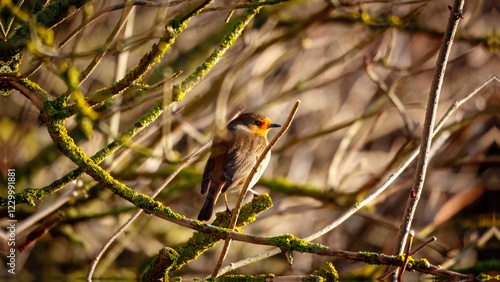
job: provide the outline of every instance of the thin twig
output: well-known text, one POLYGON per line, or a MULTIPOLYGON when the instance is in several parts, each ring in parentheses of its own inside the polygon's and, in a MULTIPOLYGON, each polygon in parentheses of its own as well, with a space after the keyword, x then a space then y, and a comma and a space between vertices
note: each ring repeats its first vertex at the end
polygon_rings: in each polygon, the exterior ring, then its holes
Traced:
POLYGON ((463 98, 459 100, 454 102, 448 109, 436 126, 435 129, 436 132, 440 131, 443 126, 448 118, 461 106, 473 97, 487 85, 494 81, 499 82, 500 82, 500 77, 496 75, 492 75, 492 76, 478 86, 473 91, 463 98))
POLYGON ((405 251, 405 259, 400 269, 400 271, 398 275, 398 281, 401 281, 405 269, 408 263, 409 258, 410 254, 411 247, 414 236, 414 231, 412 230, 409 235, 408 240, 408 242, 405 251))
POLYGON ((464 4, 464 0, 455 0, 453 7, 450 11, 450 16, 446 30, 436 64, 436 68, 435 73, 431 87, 427 106, 420 151, 415 174, 415 181, 410 193, 396 244, 392 254, 399 255, 403 253, 405 243, 409 233, 416 208, 422 192, 425 179, 427 166, 429 161, 429 154, 434 133, 434 124, 437 111, 437 107, 448 59, 450 54, 451 48, 459 22, 462 16, 462 11, 464 4))
POLYGON ((415 129, 414 123, 411 118, 409 114, 406 110, 403 103, 395 93, 395 87, 392 86, 390 87, 381 79, 378 76, 374 71, 372 65, 374 64, 367 59, 365 59, 365 65, 364 63, 366 73, 371 80, 384 92, 400 114, 404 122, 407 133, 410 137, 414 137, 414 127, 415 129))
MULTIPOLYGON (((245 181, 243 188, 240 193, 238 200, 234 208, 230 224, 229 229, 234 230, 239 214, 244 197, 245 198, 248 188, 253 177, 257 171, 260 164, 264 159, 268 153, 274 146, 289 127, 296 113, 301 102, 300 100, 297 100, 294 105, 291 111, 287 120, 281 129, 273 139, 268 145, 262 153, 259 158, 256 162, 245 181)), ((226 239, 224 247, 213 271, 212 277, 217 277, 217 275, 225 257, 227 255, 231 241, 231 239, 226 239)))
POLYGON ((133 3, 134 1, 130 0, 125 3, 125 7, 123 11, 122 15, 120 19, 111 33, 106 40, 102 47, 102 51, 98 53, 92 61, 87 67, 80 75, 79 80, 80 86, 86 79, 95 69, 102 59, 108 50, 111 45, 115 40, 126 23, 128 19, 134 8, 133 3))
MULTIPOLYGON (((122 112, 117 110, 122 104, 123 100, 123 96, 119 95, 114 98, 110 111, 116 110, 112 114, 107 123, 103 123, 109 125, 110 133, 111 133, 107 138, 108 143, 113 141, 113 140, 118 134, 120 126, 121 116, 122 112)), ((125 51, 120 53, 115 57, 116 63, 114 77, 114 81, 118 81, 125 75, 130 53, 129 51, 125 51)), ((131 12, 125 26, 124 31, 121 35, 122 38, 132 36, 135 21, 135 17, 136 13, 135 9, 131 9, 131 12)), ((104 163, 108 165, 113 164, 114 154, 110 154, 104 163)))
MULTIPOLYGON (((119 3, 121 4, 114 5, 106 8, 100 11, 93 15, 93 17, 83 23, 74 30, 63 40, 59 44, 59 50, 63 47, 71 40, 77 35, 83 31, 85 27, 89 26, 91 24, 101 17, 111 12, 118 10, 123 9, 129 5, 131 5, 127 3, 119 3)), ((135 6, 159 7, 169 7, 181 4, 188 0, 174 1, 167 3, 160 3, 149 1, 140 1, 136 0, 131 4, 135 6)))
MULTIPOLYGON (((419 252, 431 243, 435 241, 436 241, 436 237, 432 237, 432 238, 428 240, 423 243, 409 254, 408 256, 413 256, 419 252)), ((391 266, 388 271, 387 271, 378 277, 377 280, 380 281, 384 280, 387 276, 391 274, 398 269, 396 268, 398 267, 391 266)), ((445 269, 444 267, 441 268, 445 269)))
POLYGON ((359 119, 354 122, 349 128, 344 136, 341 141, 332 159, 328 168, 327 181, 327 187, 331 189, 335 188, 340 192, 340 168, 342 159, 344 158, 348 151, 349 147, 353 141, 353 140, 356 135, 360 131, 362 126, 365 121, 364 119, 359 119))
POLYGON ((209 7, 200 12, 202 13, 211 12, 217 11, 230 10, 249 8, 256 7, 260 7, 266 5, 274 5, 279 4, 283 2, 287 2, 291 0, 272 0, 270 1, 265 1, 253 3, 242 3, 236 4, 217 7, 209 7))
POLYGON ((43 65, 42 61, 39 61, 35 63, 29 70, 24 73, 22 73, 19 77, 19 79, 23 79, 28 77, 30 76, 39 70, 43 65))
POLYGON ((431 243, 437 240, 437 238, 433 236, 433 237, 428 240, 422 244, 409 254, 411 255, 409 256, 412 256, 418 253, 419 252, 425 247, 431 243))

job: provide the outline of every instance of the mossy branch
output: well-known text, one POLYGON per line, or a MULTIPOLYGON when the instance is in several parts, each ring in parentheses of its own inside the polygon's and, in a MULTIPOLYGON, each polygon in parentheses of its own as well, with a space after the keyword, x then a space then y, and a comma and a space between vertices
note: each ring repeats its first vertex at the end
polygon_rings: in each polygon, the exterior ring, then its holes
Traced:
MULTIPOLYGON (((175 248, 175 250, 179 255, 178 259, 170 264, 166 264, 161 267, 163 272, 172 272, 181 268, 186 264, 195 259, 203 253, 217 244, 222 239, 211 235, 199 232, 195 232, 192 237, 183 244, 175 248)), ((272 207, 272 201, 268 194, 264 194, 256 197, 252 202, 248 203, 242 207, 241 214, 238 221, 236 230, 241 230, 241 228, 255 221, 257 215, 262 212, 272 207)), ((230 223, 225 212, 220 212, 216 214, 216 218, 211 225, 224 228, 228 228, 230 223)), ((154 270, 158 271, 158 264, 155 264, 155 267, 151 268, 154 264, 152 263, 149 270, 143 275, 143 280, 146 274, 154 270)))
MULTIPOLYGON (((303 253, 312 253, 320 255, 329 256, 358 261, 362 261, 369 264, 392 265, 401 266, 405 260, 404 255, 396 256, 391 256, 382 254, 366 252, 354 252, 334 250, 320 244, 311 243, 307 241, 298 238, 290 234, 285 234, 275 237, 271 237, 268 239, 271 244, 279 247, 282 251, 290 253, 293 251, 297 251, 303 253)), ((473 278, 469 275, 459 273, 442 269, 439 267, 431 264, 425 259, 414 259, 410 257, 408 259, 407 270, 413 270, 421 272, 454 279, 458 278, 465 279, 470 279, 473 278)))
POLYGON ((196 69, 182 84, 174 86, 172 94, 173 96, 173 101, 182 100, 185 94, 198 84, 221 58, 226 51, 233 45, 249 22, 254 16, 260 10, 261 6, 250 8, 243 14, 233 27, 231 31, 223 37, 221 41, 212 53, 201 66, 196 69))
MULTIPOLYGON (((114 179, 111 175, 97 165, 89 158, 85 154, 74 142, 72 138, 68 136, 64 121, 53 121, 48 124, 49 133, 53 140, 65 155, 78 165, 84 169, 86 173, 123 198, 149 213, 177 224, 203 232, 221 239, 229 239, 264 245, 269 245, 276 246, 290 255, 294 251, 304 252, 363 261, 370 263, 378 263, 392 265, 401 265, 403 260, 396 257, 374 254, 357 253, 332 250, 325 246, 319 244, 315 244, 298 238, 290 234, 286 234, 275 237, 268 237, 256 236, 235 232, 229 229, 205 224, 199 221, 189 219, 172 211, 171 209, 143 194, 139 194, 123 184, 114 179)), ((470 278, 469 276, 441 269, 439 267, 428 264, 426 261, 418 261, 412 262, 410 259, 409 269, 447 277, 453 277, 470 278)))
POLYGON ((15 81, 10 81, 10 84, 20 91, 24 95, 26 96, 37 109, 42 110, 45 104, 48 100, 48 93, 44 90, 37 84, 27 79, 22 79, 15 81))
POLYGON ((178 261, 179 255, 174 249, 167 247, 161 249, 153 259, 150 264, 148 268, 142 276, 140 281, 168 281, 168 273, 172 266, 178 261))
POLYGON ((54 142, 63 153, 71 160, 85 171, 89 175, 116 194, 140 208, 151 214, 186 227, 192 228, 204 232, 212 234, 221 238, 225 238, 230 230, 223 228, 218 228, 199 222, 201 221, 187 219, 182 215, 175 213, 169 208, 165 206, 160 202, 152 199, 146 195, 138 193, 115 179, 107 172, 95 163, 92 159, 88 158, 80 147, 76 146, 73 139, 68 135, 65 126, 65 120, 51 121, 48 125, 49 133, 54 142))
POLYGON ((331 262, 327 262, 323 264, 310 275, 314 275, 319 276, 325 280, 334 282, 339 281, 339 276, 337 271, 331 262))
MULTIPOLYGON (((110 155, 118 150, 123 145, 125 141, 131 139, 147 127, 159 117, 163 111, 163 106, 161 101, 157 101, 151 109, 140 118, 130 127, 115 140, 99 151, 90 158, 96 165, 100 163, 110 155)), ((64 176, 45 187, 41 188, 27 188, 22 192, 15 195, 16 199, 16 203, 26 203, 34 207, 35 201, 52 194, 58 191, 66 185, 82 176, 85 171, 80 167, 73 170, 64 176)), ((4 206, 8 205, 6 198, 0 198, 0 205, 4 206)), ((46 107, 51 109, 51 111, 54 111, 52 102, 46 107)))
POLYGON ((194 1, 182 11, 171 21, 166 25, 164 35, 159 39, 158 43, 153 45, 151 50, 149 53, 142 57, 138 65, 127 73, 123 78, 110 87, 99 90, 90 97, 88 101, 91 106, 109 99, 125 90, 136 82, 140 81, 142 77, 150 68, 156 64, 175 41, 176 38, 183 32, 190 20, 211 3, 211 0, 197 0, 199 1, 194 1))
MULTIPOLYGON (((244 28, 251 18, 245 13, 240 20, 228 34, 223 38, 221 42, 214 51, 201 66, 180 84, 173 87, 173 92, 172 101, 167 106, 163 106, 163 100, 158 100, 152 108, 116 140, 90 158, 97 164, 113 153, 127 141, 158 118, 165 109, 167 109, 176 102, 182 101, 187 93, 205 77, 205 76, 221 58, 228 48, 232 46, 241 33, 244 28)), ((47 186, 39 189, 29 188, 21 193, 16 194, 16 200, 20 203, 27 203, 31 205, 35 205, 34 201, 52 194, 60 189, 65 185, 78 178, 83 174, 84 170, 79 167, 47 186)), ((155 44, 151 52, 142 59, 138 66, 128 73, 124 78, 109 88, 101 90, 95 93, 93 97, 97 96, 110 98, 115 91, 121 92, 128 87, 125 83, 131 84, 135 81, 132 74, 135 70, 141 70, 146 71, 156 63, 150 60, 154 54, 158 54, 158 49, 160 44, 155 44)), ((63 99, 56 99, 45 105, 40 106, 44 109, 41 116, 42 122, 48 122, 54 118, 64 118, 69 116, 75 111, 74 107, 65 108, 63 99)), ((164 35, 180 33, 185 28, 185 24, 189 21, 188 15, 194 16, 199 10, 188 12, 185 9, 183 14, 178 16, 176 19, 181 19, 186 18, 184 22, 172 20, 167 27, 168 32, 164 35), (174 25, 179 28, 173 29, 174 25)), ((0 199, 0 205, 4 205, 3 199, 0 199)), ((200 5, 195 7, 201 9, 200 5)), ((202 2, 208 5, 209 3, 202 2)))

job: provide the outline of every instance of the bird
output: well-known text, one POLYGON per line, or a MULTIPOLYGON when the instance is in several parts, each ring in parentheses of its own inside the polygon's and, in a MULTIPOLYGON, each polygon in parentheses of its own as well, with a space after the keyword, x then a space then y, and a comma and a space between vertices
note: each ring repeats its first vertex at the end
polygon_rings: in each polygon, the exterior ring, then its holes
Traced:
MULTIPOLYGON (((212 144, 210 156, 205 166, 201 186, 201 194, 205 194, 208 191, 207 197, 197 219, 201 221, 210 219, 213 213, 214 205, 222 192, 224 195, 226 206, 226 211, 229 212, 228 202, 225 192, 229 190, 235 190, 243 188, 246 179, 262 153, 268 145, 267 134, 270 129, 282 126, 281 125, 272 123, 270 119, 263 115, 256 113, 243 113, 229 123, 226 128, 222 133, 215 136, 212 144)), ((249 190, 256 194, 256 192, 251 189, 260 178, 263 172, 268 165, 271 154, 269 151, 259 166, 250 183, 249 190)))

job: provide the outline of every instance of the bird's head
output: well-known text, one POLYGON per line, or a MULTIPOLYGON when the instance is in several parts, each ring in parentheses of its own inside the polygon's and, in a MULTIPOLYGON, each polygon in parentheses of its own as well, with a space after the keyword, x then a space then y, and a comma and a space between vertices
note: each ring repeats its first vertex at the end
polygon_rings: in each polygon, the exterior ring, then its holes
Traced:
POLYGON ((281 127, 281 125, 277 124, 271 122, 271 120, 263 115, 255 113, 245 113, 242 114, 232 121, 230 123, 228 127, 235 129, 239 127, 242 129, 247 130, 251 132, 256 135, 260 135, 266 137, 267 137, 267 132, 271 129, 277 127, 281 127))

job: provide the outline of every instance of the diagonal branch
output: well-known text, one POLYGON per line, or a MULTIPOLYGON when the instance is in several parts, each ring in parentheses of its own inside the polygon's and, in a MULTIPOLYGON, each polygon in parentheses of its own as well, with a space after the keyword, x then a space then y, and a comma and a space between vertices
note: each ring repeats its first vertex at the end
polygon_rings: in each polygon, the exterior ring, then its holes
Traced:
POLYGON ((455 0, 453 6, 450 10, 450 16, 446 30, 436 64, 436 68, 434 78, 431 86, 423 129, 422 139, 415 175, 415 181, 410 193, 396 244, 393 253, 399 255, 403 253, 406 240, 410 231, 412 222, 418 202, 422 193, 431 148, 432 138, 434 134, 434 125, 437 112, 437 107, 448 60, 452 45, 459 22, 462 16, 462 11, 464 4, 464 0, 455 0))
MULTIPOLYGON (((92 61, 82 73, 80 73, 79 81, 79 85, 81 85, 95 69, 99 64, 104 56, 111 45, 115 40, 126 23, 134 7, 132 3, 134 0, 129 0, 125 2, 125 7, 120 18, 118 22, 111 33, 106 40, 102 47, 101 51, 96 55, 92 61)), ((70 90, 66 93, 69 98, 70 90)))
MULTIPOLYGON (((136 82, 140 81, 143 75, 148 71, 156 64, 175 41, 175 40, 184 30, 188 22, 204 8, 208 6, 213 1, 209 0, 196 0, 198 1, 193 1, 170 22, 165 28, 165 32, 158 42, 159 43, 153 45, 150 52, 142 57, 138 65, 128 72, 123 78, 107 88, 102 89, 93 94, 88 100, 89 105, 93 106, 113 97, 127 89, 136 82)), ((69 110, 67 117, 75 113, 75 108, 73 105, 69 110)))

